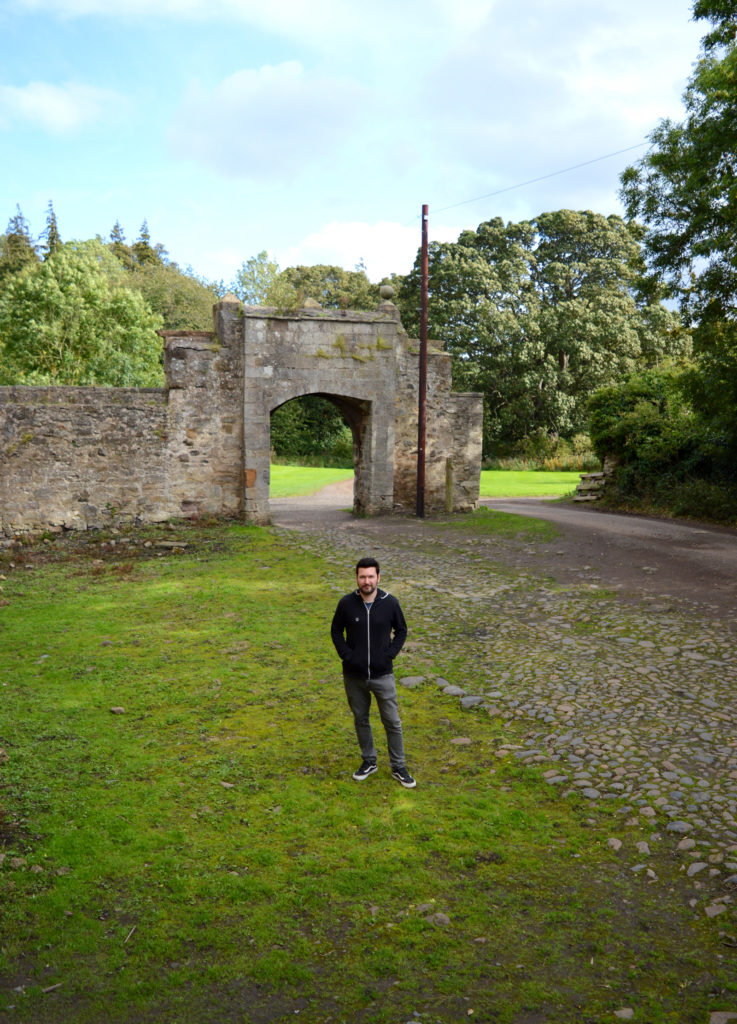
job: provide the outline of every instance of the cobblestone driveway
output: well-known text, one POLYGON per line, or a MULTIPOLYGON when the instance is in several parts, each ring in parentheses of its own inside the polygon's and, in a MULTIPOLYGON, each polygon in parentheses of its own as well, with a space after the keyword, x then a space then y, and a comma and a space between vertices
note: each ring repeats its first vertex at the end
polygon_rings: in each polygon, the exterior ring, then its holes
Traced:
POLYGON ((540 571, 543 552, 557 546, 529 540, 502 541, 411 519, 356 520, 323 512, 290 516, 286 504, 275 510, 277 526, 291 542, 318 553, 334 566, 336 594, 347 590, 357 556, 371 553, 382 562, 382 583, 400 597, 412 630, 408 665, 414 655, 427 657, 439 666, 464 663, 464 677, 428 678, 425 685, 438 686, 443 700, 460 700, 470 713, 519 720, 528 727, 523 740, 498 752, 543 767, 548 783, 567 795, 577 790, 593 804, 613 799, 622 813, 622 828, 652 824, 691 858, 687 869, 698 891, 698 875, 728 884, 715 912, 728 909, 737 880, 737 653, 733 620, 709 613, 709 606, 660 593, 622 600, 592 564, 587 572, 561 582, 540 571))

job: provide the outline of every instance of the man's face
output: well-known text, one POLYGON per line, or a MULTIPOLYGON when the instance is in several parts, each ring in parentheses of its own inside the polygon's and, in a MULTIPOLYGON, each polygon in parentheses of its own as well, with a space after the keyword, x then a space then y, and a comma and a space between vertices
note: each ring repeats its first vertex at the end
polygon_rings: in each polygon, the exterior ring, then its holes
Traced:
POLYGON ((375 567, 362 568, 357 569, 357 580, 358 588, 364 600, 370 599, 375 592, 379 582, 380 576, 375 567))

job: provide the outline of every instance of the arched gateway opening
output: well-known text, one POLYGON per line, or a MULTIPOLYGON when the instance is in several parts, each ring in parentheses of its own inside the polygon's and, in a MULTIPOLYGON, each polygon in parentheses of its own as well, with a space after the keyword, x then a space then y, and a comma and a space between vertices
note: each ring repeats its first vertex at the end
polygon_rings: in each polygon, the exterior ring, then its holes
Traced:
POLYGON ((353 470, 355 491, 356 470, 361 464, 361 443, 365 410, 360 404, 340 396, 321 393, 312 393, 288 401, 271 410, 270 425, 270 455, 280 463, 303 462, 308 465, 322 465, 353 470))

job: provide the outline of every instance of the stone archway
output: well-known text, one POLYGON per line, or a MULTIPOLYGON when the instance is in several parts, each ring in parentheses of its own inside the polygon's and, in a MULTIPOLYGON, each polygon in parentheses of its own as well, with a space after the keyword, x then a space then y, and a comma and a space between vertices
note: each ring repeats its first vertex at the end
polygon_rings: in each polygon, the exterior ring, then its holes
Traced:
MULTIPOLYGON (((126 521, 153 522, 175 517, 236 514, 256 524, 269 522, 270 416, 273 408, 310 393, 326 397, 342 411, 353 429, 356 478, 353 509, 364 516, 416 508, 418 347, 403 330, 396 307, 387 301, 371 312, 323 310, 314 303, 290 314, 271 308, 245 307, 231 295, 213 307, 213 332, 163 331, 165 389, 73 387, 0 387, 0 530, 6 534, 50 527, 82 529, 126 521)), ((451 392, 451 356, 431 347, 428 353, 425 511, 465 510, 475 507, 479 494, 482 412, 482 396, 451 392)))
POLYGON ((348 313, 308 309, 287 317, 259 307, 239 307, 243 328, 244 380, 244 510, 247 520, 268 523, 269 467, 269 428, 271 411, 289 401, 312 393, 329 399, 340 408, 351 426, 354 438, 354 512, 369 515, 392 511, 393 497, 396 384, 395 355, 399 322, 395 307, 372 313, 348 313))

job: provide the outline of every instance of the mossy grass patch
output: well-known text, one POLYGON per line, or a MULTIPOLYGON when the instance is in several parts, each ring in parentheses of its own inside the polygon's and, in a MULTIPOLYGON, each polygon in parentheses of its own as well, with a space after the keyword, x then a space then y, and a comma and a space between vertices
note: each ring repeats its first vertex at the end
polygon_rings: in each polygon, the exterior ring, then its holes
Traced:
POLYGON ((515 537, 532 540, 549 541, 555 539, 559 532, 554 525, 536 518, 498 511, 482 506, 471 512, 443 515, 429 518, 423 521, 429 527, 461 531, 473 536, 510 538, 515 537))
MULTIPOLYGON (((432 683, 401 692, 402 709, 416 790, 406 791, 391 779, 381 743, 380 771, 359 785, 350 778, 359 758, 327 627, 343 585, 320 559, 266 529, 218 524, 146 531, 151 547, 122 551, 119 537, 94 543, 94 558, 61 552, 5 570, 0 638, 0 746, 3 750, 0 831, 0 1017, 23 1024, 122 1022, 336 1022, 459 1021, 604 1021, 624 1004, 655 1024, 705 1019, 706 1009, 735 1004, 732 952, 684 900, 680 862, 666 853, 653 859, 660 881, 652 885, 605 845, 622 820, 614 803, 595 808, 576 794, 564 799, 536 767, 522 767, 512 754, 526 727, 443 701, 432 683)), ((407 654, 402 672, 447 670, 440 648, 415 667, 407 654)), ((411 623, 420 635, 431 621, 411 623)))

